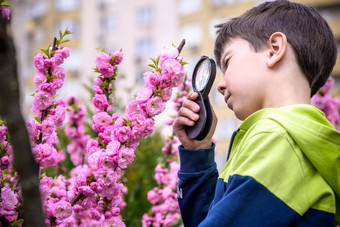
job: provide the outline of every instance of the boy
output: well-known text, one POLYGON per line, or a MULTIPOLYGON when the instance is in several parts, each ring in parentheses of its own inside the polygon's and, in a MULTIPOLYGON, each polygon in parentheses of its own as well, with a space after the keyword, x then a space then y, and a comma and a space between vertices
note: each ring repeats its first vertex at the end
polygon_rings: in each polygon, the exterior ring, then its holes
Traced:
POLYGON ((329 76, 335 63, 337 54, 336 45, 332 32, 325 21, 313 8, 284 0, 264 3, 223 24, 219 25, 215 45, 215 58, 224 76, 218 87, 218 91, 222 94, 227 105, 243 123, 232 136, 228 154, 228 159, 219 177, 214 160, 214 144, 211 140, 217 121, 214 114, 213 125, 207 137, 201 141, 189 140, 185 133, 184 126, 192 126, 198 118, 199 106, 193 101, 198 97, 197 93, 190 93, 184 103, 173 126, 174 132, 183 144, 179 147, 181 168, 179 172, 178 199, 184 226, 276 226, 335 226, 340 220, 340 133, 336 131, 321 111, 311 105, 310 99, 323 85, 329 76))

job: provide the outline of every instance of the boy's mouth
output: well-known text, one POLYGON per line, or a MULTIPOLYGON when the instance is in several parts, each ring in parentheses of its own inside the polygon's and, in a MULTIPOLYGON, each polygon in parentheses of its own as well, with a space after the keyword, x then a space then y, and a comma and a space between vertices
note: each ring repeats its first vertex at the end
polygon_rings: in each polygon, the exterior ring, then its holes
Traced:
POLYGON ((226 104, 227 102, 228 104, 229 97, 230 99, 231 94, 230 93, 226 95, 224 99, 226 104))

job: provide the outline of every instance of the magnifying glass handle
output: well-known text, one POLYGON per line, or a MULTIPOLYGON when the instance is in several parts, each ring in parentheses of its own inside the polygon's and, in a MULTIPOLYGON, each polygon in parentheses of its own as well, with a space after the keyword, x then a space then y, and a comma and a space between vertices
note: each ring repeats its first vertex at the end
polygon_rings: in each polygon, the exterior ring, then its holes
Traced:
POLYGON ((198 113, 197 114, 199 115, 199 119, 196 121, 194 126, 186 126, 185 130, 188 137, 188 138, 201 141, 202 140, 206 137, 210 130, 212 123, 212 112, 210 102, 208 97, 204 98, 200 92, 198 92, 199 96, 195 101, 200 107, 200 109, 198 113))

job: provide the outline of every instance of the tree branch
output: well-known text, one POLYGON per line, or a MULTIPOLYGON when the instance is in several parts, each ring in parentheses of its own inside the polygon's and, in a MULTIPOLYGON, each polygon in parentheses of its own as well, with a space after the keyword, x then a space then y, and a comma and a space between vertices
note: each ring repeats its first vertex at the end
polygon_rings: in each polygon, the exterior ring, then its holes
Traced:
POLYGON ((33 156, 25 123, 20 109, 19 88, 17 74, 17 67, 15 49, 13 41, 7 34, 7 21, 2 17, 0 17, 0 113, 5 118, 9 133, 11 137, 11 143, 13 147, 14 159, 13 161, 14 167, 18 173, 22 191, 24 223, 25 226, 45 226, 43 211, 39 188, 38 169, 33 156))

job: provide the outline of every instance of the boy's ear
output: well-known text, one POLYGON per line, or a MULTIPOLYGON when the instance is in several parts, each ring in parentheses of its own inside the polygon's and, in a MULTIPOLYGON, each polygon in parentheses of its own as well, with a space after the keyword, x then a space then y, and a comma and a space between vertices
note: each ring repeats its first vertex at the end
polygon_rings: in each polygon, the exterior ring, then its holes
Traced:
POLYGON ((283 57, 286 51, 287 47, 287 40, 286 35, 280 32, 274 32, 270 37, 268 41, 269 48, 268 52, 267 61, 267 66, 271 68, 277 64, 283 57))

